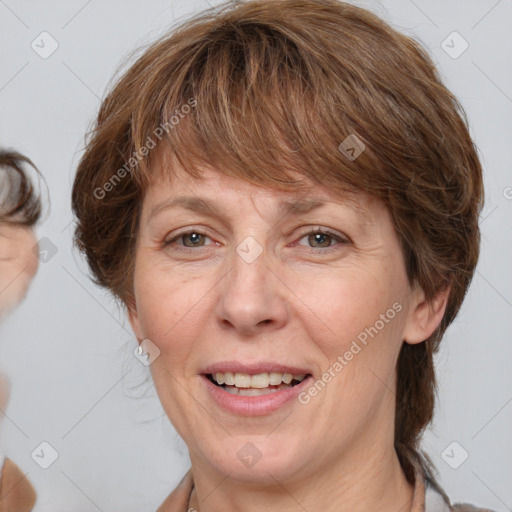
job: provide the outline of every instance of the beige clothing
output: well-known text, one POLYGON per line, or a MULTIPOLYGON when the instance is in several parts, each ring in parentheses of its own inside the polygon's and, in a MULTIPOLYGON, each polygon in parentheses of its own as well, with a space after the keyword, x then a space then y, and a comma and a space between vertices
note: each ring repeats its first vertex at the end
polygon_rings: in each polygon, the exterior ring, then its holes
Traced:
POLYGON ((36 501, 36 493, 30 482, 17 465, 13 461, 6 457, 2 468, 0 466, 0 512, 30 512, 36 501))
MULTIPOLYGON (((449 499, 420 461, 411 460, 415 477, 413 502, 411 512, 493 512, 487 509, 478 508, 466 503, 459 503, 451 506, 449 499)), ((197 512, 192 508, 188 509, 188 504, 193 488, 193 478, 192 469, 189 469, 182 480, 161 505, 156 512, 197 512)))

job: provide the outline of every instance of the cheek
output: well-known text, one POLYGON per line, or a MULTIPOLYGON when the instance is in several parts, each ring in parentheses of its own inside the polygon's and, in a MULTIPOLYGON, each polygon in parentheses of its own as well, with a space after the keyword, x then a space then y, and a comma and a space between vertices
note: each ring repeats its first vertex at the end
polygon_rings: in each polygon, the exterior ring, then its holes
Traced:
POLYGON ((322 345, 330 356, 337 355, 349 347, 351 342, 359 337, 363 342, 369 328, 373 334, 375 325, 380 334, 395 338, 403 323, 402 315, 397 310, 402 308, 404 294, 403 277, 398 273, 391 273, 383 269, 379 272, 375 269, 353 267, 348 269, 336 269, 330 272, 297 279, 294 289, 306 307, 302 307, 302 323, 307 326, 311 339, 322 345))
POLYGON ((159 347, 162 353, 172 352, 173 357, 177 357, 183 348, 191 346, 191 341, 199 336, 203 327, 202 317, 207 306, 207 294, 214 281, 205 276, 187 276, 175 269, 141 268, 136 271, 135 278, 135 286, 138 316, 141 329, 141 335, 154 341, 159 347))
POLYGON ((37 272, 39 260, 36 254, 38 249, 36 245, 36 242, 32 243, 32 240, 29 240, 25 248, 23 255, 20 255, 21 264, 23 265, 24 271, 29 278, 33 278, 37 272))
POLYGON ((32 276, 20 268, 20 260, 15 260, 11 261, 0 261, 0 289, 3 290, 0 294, 0 315, 9 311, 19 304, 25 296, 30 284, 32 276))
MULTIPOLYGON (((405 303, 406 279, 400 268, 389 270, 382 266, 353 267, 332 272, 330 276, 318 276, 310 282, 306 303, 315 314, 305 313, 302 318, 302 323, 307 329, 308 335, 323 355, 322 375, 320 380, 326 383, 325 390, 318 393, 323 397, 315 402, 316 391, 310 388, 302 398, 305 402, 309 400, 320 410, 328 404, 331 417, 345 417, 350 414, 355 418, 362 418, 371 415, 389 389, 393 388, 396 358, 401 345, 407 307, 405 303)), ((305 293, 307 282, 303 281, 301 294, 305 293)), ((323 390, 323 383, 316 387, 323 390)))

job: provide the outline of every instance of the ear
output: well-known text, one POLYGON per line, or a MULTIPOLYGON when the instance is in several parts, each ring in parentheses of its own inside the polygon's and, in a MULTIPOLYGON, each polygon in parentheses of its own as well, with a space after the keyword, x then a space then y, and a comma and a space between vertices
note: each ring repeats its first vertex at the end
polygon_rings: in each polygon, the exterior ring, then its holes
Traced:
POLYGON ((415 344, 420 343, 428 339, 439 325, 444 315, 451 287, 448 283, 431 301, 427 301, 425 294, 418 284, 412 292, 412 298, 410 307, 403 336, 404 341, 410 344, 415 344))

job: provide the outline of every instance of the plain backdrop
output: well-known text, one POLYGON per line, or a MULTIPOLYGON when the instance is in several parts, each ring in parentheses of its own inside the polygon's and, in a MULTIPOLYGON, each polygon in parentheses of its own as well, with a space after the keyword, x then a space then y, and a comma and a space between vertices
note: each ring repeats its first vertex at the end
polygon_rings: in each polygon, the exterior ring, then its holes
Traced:
MULTIPOLYGON (((86 266, 72 246, 73 223, 70 207, 70 188, 85 136, 116 69, 131 51, 156 39, 178 19, 208 7, 206 0, 88 0, 0 0, 0 146, 15 148, 32 158, 47 179, 52 211, 38 227, 38 237, 48 250, 25 302, 0 327, 0 368, 11 377, 11 400, 1 424, 3 452, 14 460, 29 477, 39 493, 35 511, 126 511, 154 510, 180 480, 189 463, 186 447, 170 425, 158 401, 147 369, 132 354, 136 344, 127 322, 111 297, 91 283, 86 266), (42 469, 30 455, 44 442, 49 443, 59 456, 48 469, 42 469), (56 50, 45 59, 30 46, 43 38, 46 52, 58 43, 56 50)), ((510 221, 512 217, 512 68, 510 58, 512 50, 512 1, 370 0, 357 3, 376 12, 398 29, 417 38, 428 48, 445 82, 463 104, 485 169, 486 203, 480 223, 483 231, 481 261, 460 315, 448 331, 437 361, 440 391, 433 424, 425 436, 424 446, 439 471, 439 480, 453 501, 467 501, 503 512, 512 509, 512 343, 512 285, 510 221)))

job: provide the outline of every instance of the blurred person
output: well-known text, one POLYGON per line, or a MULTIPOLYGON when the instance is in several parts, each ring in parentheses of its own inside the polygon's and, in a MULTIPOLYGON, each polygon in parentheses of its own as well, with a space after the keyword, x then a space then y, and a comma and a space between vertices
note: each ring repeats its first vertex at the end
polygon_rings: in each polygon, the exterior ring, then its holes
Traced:
MULTIPOLYGON (((38 255, 34 227, 41 215, 41 201, 26 170, 26 166, 30 166, 37 171, 33 163, 26 157, 16 152, 0 150, 0 319, 20 303, 25 296, 38 267, 38 255)), ((29 512, 36 502, 36 493, 29 480, 12 460, 0 453, 0 512, 29 512)), ((0 373, 0 419, 8 405, 10 383, 7 375, 0 373)))

